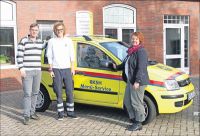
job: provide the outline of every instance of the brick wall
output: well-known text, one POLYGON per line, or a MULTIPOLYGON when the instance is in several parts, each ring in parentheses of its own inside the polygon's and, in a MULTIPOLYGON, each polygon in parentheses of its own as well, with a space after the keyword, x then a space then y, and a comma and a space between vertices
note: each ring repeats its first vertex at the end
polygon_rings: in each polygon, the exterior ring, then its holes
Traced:
POLYGON ((18 36, 18 40, 22 37, 28 33, 28 28, 31 23, 37 20, 63 20, 67 27, 67 33, 72 35, 75 34, 76 29, 75 24, 75 17, 76 11, 83 10, 88 10, 93 12, 94 18, 94 34, 103 34, 103 18, 102 7, 112 4, 126 4, 136 8, 137 12, 137 27, 138 31, 143 31, 145 38, 145 45, 148 51, 150 58, 158 61, 159 62, 163 63, 163 15, 167 14, 172 15, 190 15, 190 67, 192 75, 199 75, 199 67, 195 67, 199 65, 199 61, 192 56, 198 56, 199 48, 199 32, 197 31, 199 27, 199 6, 198 2, 180 1, 120 1, 93 1, 95 2, 87 1, 82 2, 80 1, 52 1, 48 2, 42 1, 17 1, 17 18, 18 36))
POLYGON ((4 69, 6 70, 1 70, 0 75, 0 92, 2 91, 6 91, 17 90, 22 89, 21 79, 19 70, 17 69, 4 69))

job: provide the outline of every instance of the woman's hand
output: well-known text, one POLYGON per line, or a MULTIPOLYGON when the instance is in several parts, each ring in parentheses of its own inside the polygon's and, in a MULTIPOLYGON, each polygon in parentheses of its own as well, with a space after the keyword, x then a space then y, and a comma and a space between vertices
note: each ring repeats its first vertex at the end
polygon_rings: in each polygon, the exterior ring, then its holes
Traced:
POLYGON ((112 63, 113 67, 113 69, 116 69, 117 68, 116 64, 112 63))
POLYGON ((139 88, 139 83, 135 82, 133 86, 134 90, 138 90, 139 88))

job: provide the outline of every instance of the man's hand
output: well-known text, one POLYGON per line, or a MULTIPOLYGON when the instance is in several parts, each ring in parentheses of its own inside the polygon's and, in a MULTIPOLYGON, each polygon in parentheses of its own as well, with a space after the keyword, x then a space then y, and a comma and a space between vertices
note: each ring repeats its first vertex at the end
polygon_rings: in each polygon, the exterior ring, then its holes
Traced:
POLYGON ((75 75, 75 69, 73 67, 71 70, 72 75, 75 75))
POLYGON ((139 83, 135 82, 133 86, 134 90, 138 90, 139 88, 139 83))
POLYGON ((50 74, 50 75, 52 78, 55 77, 52 66, 53 65, 49 64, 49 69, 48 70, 50 74))
POLYGON ((51 70, 50 75, 52 78, 55 77, 53 70, 52 72, 51 70))
POLYGON ((24 69, 20 69, 21 77, 26 77, 26 73, 24 69))
POLYGON ((71 71, 72 75, 76 75, 75 74, 74 62, 72 60, 71 65, 71 71))

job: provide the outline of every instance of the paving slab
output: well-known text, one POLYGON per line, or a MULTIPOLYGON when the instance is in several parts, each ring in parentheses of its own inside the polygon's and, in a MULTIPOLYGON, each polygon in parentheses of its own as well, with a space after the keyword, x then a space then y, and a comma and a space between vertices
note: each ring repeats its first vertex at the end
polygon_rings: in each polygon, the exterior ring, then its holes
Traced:
POLYGON ((125 112, 119 109, 109 108, 94 106, 79 104, 75 104, 75 110, 80 119, 72 119, 65 117, 63 121, 56 120, 57 115, 56 112, 56 103, 53 101, 49 108, 46 112, 39 112, 40 119, 39 121, 31 120, 30 125, 23 125, 22 108, 22 99, 23 95, 22 90, 3 92, 0 93, 1 104, 0 107, 0 132, 1 136, 65 136, 102 136, 161 136, 177 136, 181 135, 186 136, 199 136, 199 106, 200 108, 199 99, 199 78, 193 78, 192 81, 195 85, 196 97, 195 97, 193 105, 187 109, 181 112, 173 114, 162 114, 158 116, 154 121, 144 126, 142 130, 136 132, 132 132, 125 130, 126 126, 130 124, 125 112))

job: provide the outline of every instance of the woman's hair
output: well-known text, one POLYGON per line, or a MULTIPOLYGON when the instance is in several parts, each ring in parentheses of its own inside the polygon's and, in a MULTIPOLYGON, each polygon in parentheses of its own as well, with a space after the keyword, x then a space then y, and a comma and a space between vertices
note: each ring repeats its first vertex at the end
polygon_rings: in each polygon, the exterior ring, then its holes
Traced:
POLYGON ((56 34, 57 28, 58 26, 62 26, 63 28, 63 35, 67 34, 66 33, 65 26, 63 22, 56 22, 54 25, 53 30, 55 35, 57 36, 57 32, 56 34))
POLYGON ((142 32, 133 32, 131 35, 131 40, 133 36, 137 36, 139 38, 140 44, 143 44, 144 42, 144 36, 142 32))

